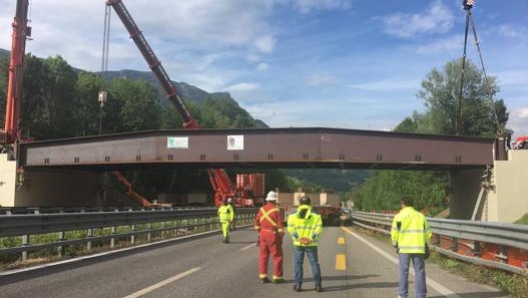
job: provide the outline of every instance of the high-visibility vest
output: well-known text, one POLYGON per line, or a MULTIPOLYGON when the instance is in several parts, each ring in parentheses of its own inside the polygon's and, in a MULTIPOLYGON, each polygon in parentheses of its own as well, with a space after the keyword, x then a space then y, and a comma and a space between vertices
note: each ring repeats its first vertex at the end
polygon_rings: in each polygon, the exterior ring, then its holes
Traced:
POLYGON ((392 244, 398 247, 400 253, 415 253, 424 254, 426 245, 430 240, 432 236, 432 232, 430 231, 429 224, 426 218, 422 213, 418 212, 412 207, 405 207, 394 217, 391 230, 391 236, 392 244))
POLYGON ((231 205, 221 205, 218 210, 218 215, 221 223, 222 222, 229 222, 233 220, 234 216, 234 211, 231 205))
POLYGON ((255 229, 260 232, 261 230, 275 232, 282 234, 283 232, 283 221, 280 209, 275 205, 269 202, 268 204, 260 208, 255 218, 255 229))
POLYGON ((288 231, 292 237, 294 246, 318 246, 318 240, 323 229, 321 216, 313 211, 311 206, 306 205, 302 205, 297 208, 296 212, 288 217, 288 231), (312 241, 308 244, 304 244, 299 241, 302 238, 307 238, 312 241), (307 210, 306 215, 301 218, 300 215, 301 210, 307 210))

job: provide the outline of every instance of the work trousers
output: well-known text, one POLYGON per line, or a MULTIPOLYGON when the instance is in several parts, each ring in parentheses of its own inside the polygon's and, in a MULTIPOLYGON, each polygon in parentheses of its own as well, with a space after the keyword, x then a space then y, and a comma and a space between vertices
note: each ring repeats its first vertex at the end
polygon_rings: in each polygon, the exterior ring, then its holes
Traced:
POLYGON ((294 246, 294 270, 295 284, 301 287, 303 280, 303 271, 304 255, 306 254, 310 264, 312 272, 315 285, 321 285, 322 281, 320 267, 318 259, 318 246, 294 246))
POLYGON ((228 221, 223 221, 221 222, 223 235, 224 239, 228 239, 229 237, 229 230, 230 222, 228 221))
POLYGON ((270 256, 271 255, 273 259, 274 266, 273 275, 273 279, 283 278, 283 259, 282 240, 282 236, 275 232, 263 230, 260 233, 260 239, 259 246, 260 250, 259 255, 259 277, 263 278, 267 277, 268 271, 268 264, 270 256))
POLYGON ((415 289, 417 298, 425 298, 427 293, 426 279, 425 264, 425 254, 415 254, 399 253, 399 296, 406 298, 408 297, 408 279, 410 263, 412 261, 414 267, 415 277, 415 289))

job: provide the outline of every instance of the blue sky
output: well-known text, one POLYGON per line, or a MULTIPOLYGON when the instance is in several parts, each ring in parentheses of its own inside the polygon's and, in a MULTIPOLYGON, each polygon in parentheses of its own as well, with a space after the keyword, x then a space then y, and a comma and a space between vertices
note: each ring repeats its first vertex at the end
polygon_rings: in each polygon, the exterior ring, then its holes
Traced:
MULTIPOLYGON (((421 82, 432 69, 442 69, 445 64, 462 56, 466 16, 460 0, 382 0, 376 1, 350 0, 122 0, 173 80, 186 82, 210 92, 228 91, 243 108, 272 127, 331 127, 376 130, 391 130, 414 111, 423 112, 424 101, 415 97, 421 82)), ((499 97, 504 99, 510 114, 509 126, 516 135, 528 135, 528 0, 477 0, 472 11, 487 73, 497 77, 501 90, 499 97)), ((30 16, 34 39, 28 42, 27 51, 41 57, 60 55, 73 66, 92 71, 100 71, 104 12, 104 0, 71 0, 67 1, 45 0, 31 0, 30 16)), ((115 14, 113 13, 109 63, 110 70, 129 69, 148 71, 146 64, 115 14)), ((0 0, 0 48, 10 49, 11 24, 15 9, 15 0, 0 0)), ((467 58, 481 68, 473 37, 469 35, 467 58)))

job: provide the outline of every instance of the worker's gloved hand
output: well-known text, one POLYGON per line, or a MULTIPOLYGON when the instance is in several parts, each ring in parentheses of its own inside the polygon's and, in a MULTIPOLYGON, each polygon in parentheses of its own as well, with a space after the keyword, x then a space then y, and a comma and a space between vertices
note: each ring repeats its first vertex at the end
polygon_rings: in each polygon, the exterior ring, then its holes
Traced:
POLYGON ((399 249, 398 245, 394 245, 394 247, 396 251, 396 253, 399 253, 399 249))
POLYGON ((299 240, 302 244, 306 245, 310 244, 312 241, 312 240, 306 237, 303 237, 299 240))

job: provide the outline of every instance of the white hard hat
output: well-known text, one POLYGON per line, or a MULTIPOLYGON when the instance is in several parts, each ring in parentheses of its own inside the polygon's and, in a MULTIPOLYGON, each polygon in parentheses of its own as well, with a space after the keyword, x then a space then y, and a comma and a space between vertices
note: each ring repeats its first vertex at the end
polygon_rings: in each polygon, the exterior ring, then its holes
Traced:
POLYGON ((265 200, 268 201, 277 201, 278 197, 277 193, 273 191, 269 191, 265 200))
POLYGON ((228 200, 228 203, 230 203, 232 202, 232 198, 228 198, 227 202, 228 200))

